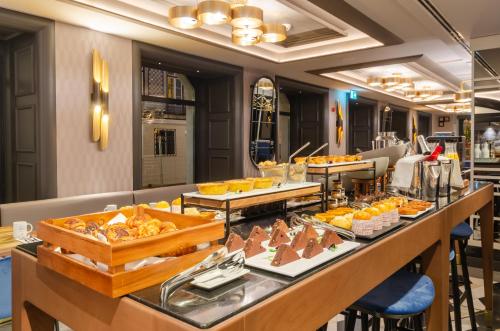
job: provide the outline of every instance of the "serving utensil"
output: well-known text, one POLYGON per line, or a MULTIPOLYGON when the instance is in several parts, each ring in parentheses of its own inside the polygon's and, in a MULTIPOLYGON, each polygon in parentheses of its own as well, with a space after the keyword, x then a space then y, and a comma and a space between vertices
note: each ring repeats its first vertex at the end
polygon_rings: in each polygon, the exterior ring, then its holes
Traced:
POLYGON ((293 158, 294 157, 303 150, 310 145, 310 142, 308 142, 305 144, 292 154, 290 155, 289 160, 289 164, 290 164, 293 158))
POLYGON ((161 304, 165 306, 168 302, 168 298, 181 286, 197 277, 204 275, 215 270, 219 270, 221 275, 227 275, 234 272, 239 272, 243 268, 245 260, 244 257, 243 252, 239 252, 235 254, 229 255, 226 246, 209 255, 202 261, 196 265, 163 282, 160 287, 160 296, 161 304))
POLYGON ((320 229, 333 231, 349 240, 355 240, 356 237, 354 233, 345 229, 323 222, 311 216, 304 214, 300 216, 294 212, 288 213, 291 217, 290 223, 292 227, 308 224, 320 229))
POLYGON ((320 151, 324 148, 328 146, 329 145, 328 141, 327 143, 325 143, 317 149, 310 154, 309 154, 307 158, 308 158, 314 155, 320 151))

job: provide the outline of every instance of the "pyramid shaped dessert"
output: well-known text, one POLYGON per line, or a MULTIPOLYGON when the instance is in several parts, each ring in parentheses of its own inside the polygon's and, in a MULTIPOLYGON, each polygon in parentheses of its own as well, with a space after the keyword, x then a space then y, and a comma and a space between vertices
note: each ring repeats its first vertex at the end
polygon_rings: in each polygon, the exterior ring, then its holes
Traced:
POLYGON ((343 240, 339 237, 335 231, 330 230, 326 229, 324 233, 321 241, 321 245, 322 247, 327 249, 334 245, 338 245, 343 243, 343 240))
POLYGON ((307 240, 305 232, 301 231, 294 237, 292 241, 291 246, 295 251, 298 251, 304 249, 307 243, 307 240))
POLYGON ((249 236, 249 238, 251 238, 256 240, 259 242, 265 241, 270 239, 268 234, 259 226, 254 226, 249 236))
POLYGON ((271 239, 268 245, 270 247, 277 247, 283 244, 290 242, 290 239, 285 232, 281 229, 278 228, 274 230, 272 234, 271 239))
POLYGON ((289 229, 285 221, 281 219, 277 219, 275 223, 273 224, 272 228, 272 232, 273 232, 277 229, 281 229, 283 232, 288 233, 289 231, 289 229))
POLYGON ((228 250, 229 254, 230 253, 243 248, 245 244, 244 240, 238 234, 234 233, 230 233, 225 245, 228 250))
POLYGON ((323 247, 318 243, 316 239, 309 239, 305 248, 303 252, 302 257, 309 259, 323 252, 323 247))
POLYGON ((278 247, 278 248, 277 252, 273 259, 271 263, 272 266, 282 266, 289 263, 300 259, 299 255, 288 245, 287 244, 283 244, 278 247))
POLYGON ((318 234, 314 228, 311 224, 306 224, 304 227, 303 231, 306 235, 307 240, 311 239, 315 239, 318 238, 318 234))
POLYGON ((261 242, 255 239, 251 238, 249 238, 245 243, 244 249, 245 257, 248 258, 252 257, 258 254, 262 253, 266 251, 264 247, 262 247, 261 242))

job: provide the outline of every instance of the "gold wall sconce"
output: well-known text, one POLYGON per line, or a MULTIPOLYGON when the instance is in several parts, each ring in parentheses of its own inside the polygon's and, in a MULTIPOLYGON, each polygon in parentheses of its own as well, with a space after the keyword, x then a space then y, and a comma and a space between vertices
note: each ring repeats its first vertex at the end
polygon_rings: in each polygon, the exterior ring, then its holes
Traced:
POLYGON ((92 53, 92 88, 91 99, 92 103, 91 108, 91 121, 92 125, 91 130, 91 138, 93 142, 98 142, 101 150, 105 150, 108 147, 109 139, 109 66, 107 61, 103 60, 98 51, 94 49, 92 53))

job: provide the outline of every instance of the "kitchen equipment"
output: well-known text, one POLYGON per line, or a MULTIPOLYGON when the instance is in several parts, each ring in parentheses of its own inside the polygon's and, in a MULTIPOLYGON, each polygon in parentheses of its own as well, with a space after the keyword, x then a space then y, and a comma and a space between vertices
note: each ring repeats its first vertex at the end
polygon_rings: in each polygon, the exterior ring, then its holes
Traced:
POLYGON ((385 132, 379 132, 378 136, 376 137, 374 141, 372 141, 372 149, 379 149, 391 146, 397 145, 401 142, 396 136, 396 132, 392 131, 389 131, 385 132))
POLYGON ((439 196, 442 197, 446 197, 450 195, 451 191, 451 177, 453 169, 453 162, 450 158, 449 160, 440 160, 441 170, 439 182, 439 196))
POLYGON ((462 165, 466 158, 466 136, 454 136, 449 133, 440 133, 436 132, 434 136, 430 136, 426 138, 426 142, 430 145, 432 143, 437 143, 445 149, 446 142, 452 142, 456 143, 455 148, 458 155, 458 159, 462 165))
POLYGON ((457 149, 457 142, 449 141, 445 141, 445 150, 444 154, 447 158, 455 160, 459 160, 459 157, 457 149))
POLYGON ((441 165, 439 161, 423 161, 417 163, 420 164, 421 192, 421 199, 427 201, 435 201, 439 194, 439 184, 441 169, 441 165))

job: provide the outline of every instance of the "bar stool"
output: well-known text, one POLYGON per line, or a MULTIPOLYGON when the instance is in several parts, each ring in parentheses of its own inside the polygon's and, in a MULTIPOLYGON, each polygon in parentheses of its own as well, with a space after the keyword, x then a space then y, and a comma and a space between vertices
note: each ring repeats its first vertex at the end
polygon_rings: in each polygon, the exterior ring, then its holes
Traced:
MULTIPOLYGON (((456 243, 458 243, 460 257, 461 259, 462 272, 464 287, 464 292, 466 299, 472 331, 477 331, 474 308, 467 263, 465 248, 466 248, 468 239, 472 236, 473 231, 469 224, 465 223, 458 224, 451 232, 451 247, 454 248, 456 243)), ((452 286, 453 298, 453 306, 455 321, 455 331, 462 331, 461 320, 459 281, 456 255, 451 261, 452 286)))
POLYGON ((397 324, 399 320, 408 319, 412 319, 416 330, 423 330, 422 314, 433 302, 435 295, 434 285, 428 276, 414 273, 402 269, 387 279, 352 305, 349 309, 349 313, 346 322, 345 331, 354 331, 357 315, 357 311, 361 311, 362 330, 367 331, 369 326, 368 317, 371 314, 373 323, 372 328, 373 331, 380 331, 380 318, 385 319, 386 326, 385 330, 397 330, 397 324))

